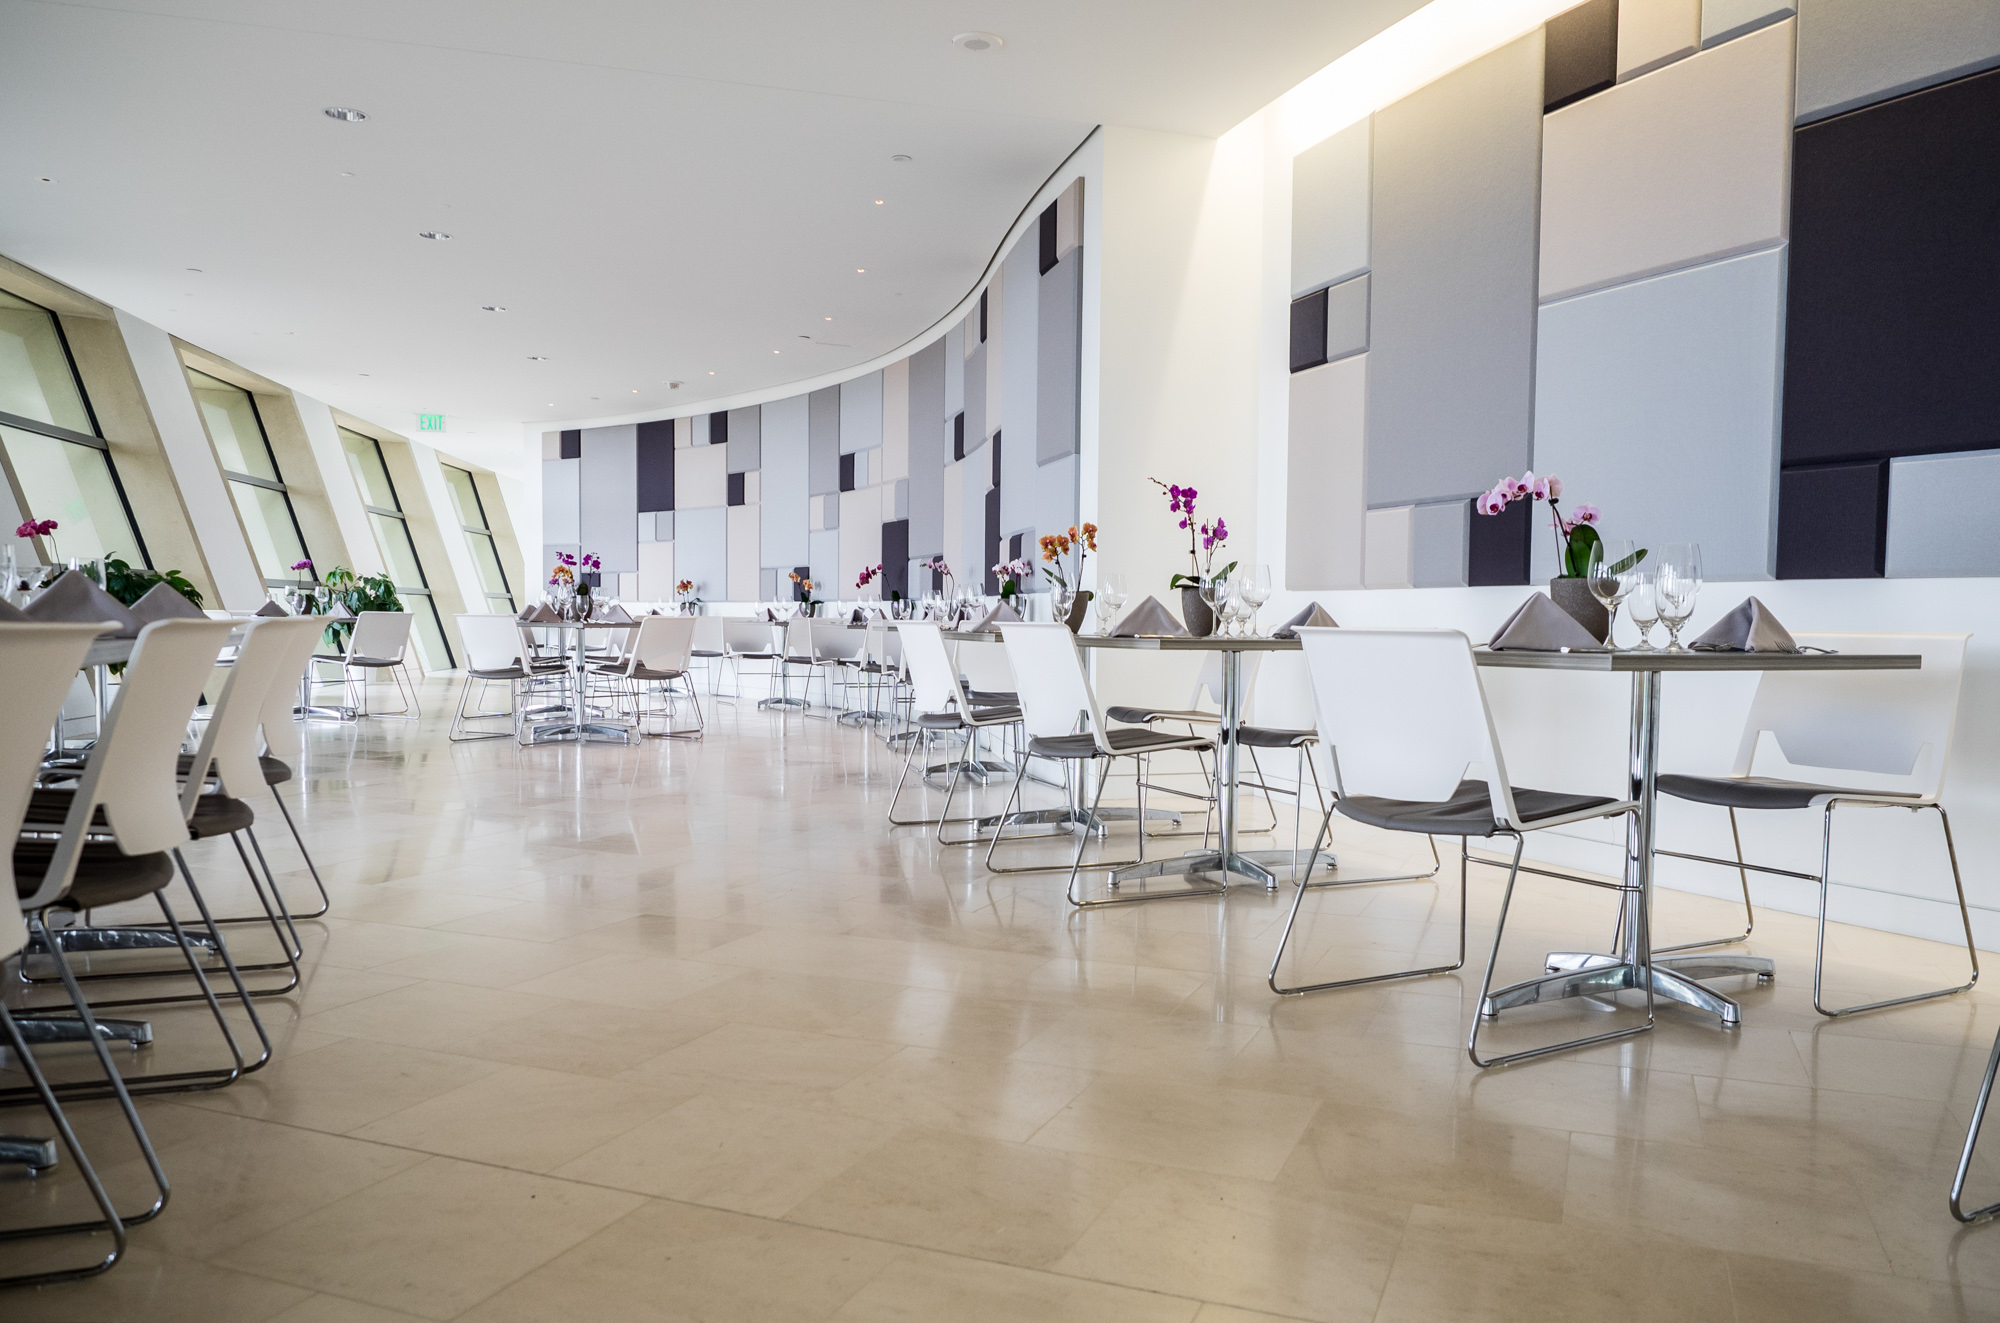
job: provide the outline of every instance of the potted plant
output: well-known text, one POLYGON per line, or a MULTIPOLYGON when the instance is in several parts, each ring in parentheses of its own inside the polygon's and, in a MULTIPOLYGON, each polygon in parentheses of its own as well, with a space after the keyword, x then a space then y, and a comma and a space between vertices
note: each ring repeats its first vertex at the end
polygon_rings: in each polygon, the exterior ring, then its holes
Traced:
MULTIPOLYGON (((1530 470, 1518 478, 1503 478, 1491 490, 1474 499, 1474 511, 1483 516, 1498 515, 1515 501, 1547 502, 1550 508, 1552 529, 1557 545, 1557 575, 1549 583, 1549 596, 1598 640, 1607 641, 1610 624, 1608 609, 1590 592, 1588 577, 1592 551, 1603 544, 1598 528, 1602 513, 1594 506, 1579 503, 1571 517, 1562 516, 1559 506, 1564 484, 1556 475, 1537 476, 1530 470)), ((1611 567, 1611 574, 1627 572, 1646 557, 1646 549, 1642 549, 1611 567)))
POLYGON ((992 570, 999 582, 999 596, 1002 601, 1018 609, 1018 599, 1021 593, 1020 581, 1032 574, 1032 566, 1022 557, 993 566, 992 570))
POLYGON ((801 605, 801 614, 810 617, 816 615, 820 603, 813 595, 819 586, 815 581, 792 570, 787 576, 795 586, 795 598, 801 605))
POLYGON ((858 574, 855 585, 858 591, 863 590, 883 576, 884 566, 880 563, 865 567, 858 574))
POLYGON ((697 614, 702 603, 696 593, 696 586, 693 580, 684 578, 676 583, 674 594, 677 603, 682 614, 697 614))
POLYGON ((202 607, 204 597, 179 570, 170 570, 163 573, 133 567, 121 558, 111 557, 104 561, 104 588, 107 593, 127 606, 134 604, 157 584, 167 583, 196 607, 202 607))
MULTIPOLYGON (((326 590, 324 603, 316 593, 305 598, 303 614, 320 614, 331 611, 335 605, 344 607, 352 615, 356 616, 365 611, 401 611, 403 607, 392 580, 385 574, 358 576, 347 567, 337 566, 325 573, 321 584, 326 590)), ((326 635, 334 651, 344 651, 346 639, 353 626, 352 620, 330 622, 326 635)))
POLYGON ((1080 588, 1088 552, 1096 550, 1097 525, 1085 522, 1080 529, 1072 525, 1065 533, 1044 535, 1038 539, 1044 563, 1043 574, 1054 586, 1057 599, 1057 618, 1066 622, 1074 633, 1079 630, 1093 594, 1080 588), (1076 555, 1073 570, 1066 574, 1063 558, 1073 551, 1076 555))
POLYGON ((954 578, 952 571, 940 553, 919 564, 919 568, 928 571, 942 579, 942 595, 948 602, 954 594, 953 590, 954 578))
POLYGON ((1212 523, 1196 521, 1195 511, 1198 492, 1195 488, 1168 484, 1149 479, 1169 495, 1170 512, 1181 516, 1178 527, 1189 532, 1191 574, 1173 574, 1168 589, 1180 589, 1183 621, 1193 636, 1207 636, 1214 631, 1213 609, 1202 597, 1202 587, 1227 576, 1237 566, 1234 560, 1216 570, 1213 564, 1217 551, 1229 538, 1225 522, 1220 516, 1212 523))

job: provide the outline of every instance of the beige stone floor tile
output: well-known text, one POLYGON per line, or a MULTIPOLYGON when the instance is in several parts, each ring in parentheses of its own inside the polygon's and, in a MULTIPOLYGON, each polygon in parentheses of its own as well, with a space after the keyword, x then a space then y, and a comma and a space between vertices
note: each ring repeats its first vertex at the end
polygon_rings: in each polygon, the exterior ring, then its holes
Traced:
POLYGON ((1457 1081, 1462 1070, 1469 1069, 1462 1049, 1403 1043, 1389 1038, 1360 1036, 1352 1032, 1266 1027, 1214 1076, 1217 1083, 1278 1093, 1333 1098, 1410 1115, 1444 1115, 1459 1106, 1457 1081))
POLYGON ((450 1319, 638 1207, 643 1200, 628 1193, 435 1157, 220 1255, 220 1265, 435 1319, 450 1319))
POLYGON ((1287 1323, 1281 1316, 1241 1309, 1231 1306, 1206 1303, 1200 1308, 1195 1317, 1195 1323, 1287 1323))
MULTIPOLYGON (((36 1289, 14 1289, 0 1297, 0 1311, 10 1323, 142 1323, 267 1323, 311 1294, 292 1285, 135 1245, 110 1272, 89 1280, 36 1289)), ((70 1243, 34 1242, 26 1255, 8 1258, 9 1269, 23 1271, 76 1263, 93 1252, 70 1243)))
POLYGON ((1195 1171, 1267 1181, 1275 1179, 1321 1105, 1318 1099, 1184 1082, 1179 1079, 1121 1075, 1101 1077, 1087 1087, 1028 1141, 1038 1147, 1163 1164, 1195 1171))
POLYGON ((583 963, 597 954, 584 949, 566 947, 562 944, 444 932, 434 929, 412 930, 449 943, 392 959, 372 967, 377 973, 492 988, 510 987, 583 963))
POLYGON ((1381 1323, 1509 1323, 1529 1319, 1561 1323, 1593 1323, 1608 1317, 1651 1323, 1733 1318, 1725 1255, 1656 1236, 1624 1237, 1585 1224, 1557 1224, 1421 1206, 1413 1210, 1376 1318, 1381 1323))
POLYGON ((1256 1029, 1203 1016, 1145 1014, 1133 1011, 1088 1009, 1075 1011, 1014 1051, 1013 1058, 1105 1072, 1180 1077, 1213 1077, 1256 1036, 1256 1029))
POLYGON ((490 1074, 500 1068, 493 1063, 361 1039, 344 1039, 311 1052, 279 1057, 261 1071, 222 1090, 177 1096, 186 1105, 340 1134, 490 1074))
MULTIPOLYGON (((418 980, 407 976, 391 974, 379 969, 360 970, 337 966, 302 962, 302 986, 280 999, 300 1016, 312 1015, 410 985, 418 980)), ((268 1023, 273 1017, 270 1011, 260 1007, 260 1014, 268 1023)))
POLYGON ((1278 1177, 1280 1183, 1401 1199, 1447 1208, 1553 1222, 1563 1220, 1569 1138, 1565 1132, 1487 1123, 1461 1113, 1421 1117, 1329 1100, 1319 1110, 1278 1177))
POLYGON ((942 1319, 963 1320, 967 1323, 1186 1323, 1193 1318, 1199 1302, 1020 1268, 919 1251, 905 1251, 831 1316, 836 1320, 923 1323, 942 1319))
POLYGON ((269 1323, 413 1323, 417 1316, 325 1294, 315 1294, 273 1317, 269 1323))
POLYGON ((688 960, 624 953, 610 953, 514 984, 512 990, 632 1009, 656 1010, 687 995, 726 982, 737 975, 734 970, 688 960))
POLYGON ((913 1127, 858 1159, 785 1214, 789 1220, 977 1258, 1045 1269, 1061 1257, 1117 1194, 1147 1169, 1142 1164, 1086 1156, 913 1127))
POLYGON ((352 1130, 354 1137, 433 1154, 545 1173, 665 1112, 692 1096, 692 1091, 640 1085, 527 1067, 511 1066, 352 1130))
POLYGON ((1002 997, 1027 997, 1078 1008, 1089 1007, 1111 1010, 1164 1011, 1178 1006, 1209 981, 1197 973, 1117 961, 1058 957, 1039 965, 1013 987, 1000 989, 990 995, 1002 997))
MULTIPOLYGON (((894 985, 873 981, 813 975, 724 969, 722 979, 675 999, 675 1010, 682 1014, 708 1015, 717 1020, 775 1028, 819 1032, 831 1031, 849 1019, 898 996, 894 985)), ((939 1000, 934 993, 924 994, 932 1000, 939 1000)))
POLYGON ((1736 1151, 1574 1134, 1571 1141, 1564 1223, 1660 1236, 1723 1251, 1789 1258, 1865 1271, 1889 1272, 1891 1264, 1860 1197, 1840 1170, 1736 1151))
POLYGON ((552 1319, 579 1318, 578 1303, 587 1300, 599 1316, 625 1323, 676 1323, 697 1318, 707 1323, 815 1323, 827 1319, 903 1251, 882 1243, 801 1226, 664 1201, 651 1201, 464 1313, 462 1323, 547 1323, 552 1319))
POLYGON ((994 1059, 957 1057, 908 1046, 894 1056, 829 1094, 830 1105, 852 1114, 1017 1142, 1026 1141, 1092 1081, 1092 1072, 1014 1058, 994 1059))
POLYGON ((581 959, 616 951, 645 955, 693 958, 710 949, 752 934, 756 929, 751 925, 708 919, 679 917, 642 913, 592 928, 584 933, 562 939, 553 944, 557 949, 581 952, 581 959))
POLYGON ((1700 1118, 1691 1075, 1632 1070, 1556 1057, 1495 1070, 1461 1072, 1458 1082, 1461 1109, 1490 1121, 1559 1130, 1697 1144, 1701 1141, 1700 1118))
POLYGON ((544 942, 554 942, 622 922, 631 917, 629 909, 586 908, 562 904, 501 901, 468 916, 434 924, 444 931, 544 942))
POLYGON ((890 995, 825 1028, 825 1032, 910 1045, 967 1056, 1005 1056, 1062 1018, 1067 1011, 1045 1002, 956 995, 942 997, 928 989, 890 990, 890 995))
POLYGON ((816 1111, 800 1111, 764 1106, 754 1102, 699 1095, 554 1169, 562 1177, 768 1217, 780 1216, 859 1158, 892 1139, 902 1128, 895 1123, 816 1111))
MULTIPOLYGON (((475 939, 426 927, 368 921, 346 916, 344 911, 331 911, 326 918, 310 921, 325 933, 318 945, 309 944, 320 963, 355 970, 368 970, 477 946, 475 939)), ((408 977, 429 977, 422 969, 408 972, 408 977)), ((404 971, 389 969, 383 972, 393 974, 404 971)))
POLYGON ((1863 1094, 1742 1080, 1695 1077, 1703 1145, 1776 1156, 1811 1165, 1837 1166, 1861 1179, 1865 1173, 1902 1168, 1933 1155, 1943 1146, 1955 1157, 1967 1120, 1942 1103, 1926 1103, 1880 1094, 1863 1094))
POLYGON ((1973 1063, 1969 1054, 1952 1045, 1858 1038, 1815 1031, 1792 1031, 1791 1035, 1809 1074, 1811 1083, 1822 1089, 1879 1094, 1938 1102, 1950 1097, 1954 1089, 1970 1082, 1975 1088, 1984 1060, 1973 1063))
POLYGON ((547 1006, 522 1018, 472 1029, 454 1039, 455 1050, 483 1060, 608 1078, 631 1070, 668 1049, 710 1033, 720 1026, 716 1019, 681 1010, 677 1005, 648 1010, 549 997, 547 1006))
POLYGON ((466 1035, 515 1022, 554 1004, 554 999, 526 993, 423 980, 303 1018, 304 1026, 323 1032, 450 1053, 466 1035))
POLYGON ((1408 1203, 1157 1168, 1132 1182, 1052 1269, 1057 1272, 1293 1317, 1341 1323, 1373 1319, 1409 1212, 1408 1203))
POLYGON ((709 1033, 657 1055, 635 1067, 632 1078, 710 1078, 822 1091, 837 1089, 902 1050, 898 1045, 861 1039, 727 1023, 709 1033))
POLYGON ((1895 1320, 1899 1323, 1971 1323, 1976 1320, 2000 1318, 2000 1291, 1961 1283, 1947 1284, 1741 1255, 1729 1255, 1729 1278, 1738 1320, 1771 1323, 1876 1323, 1880 1320, 1895 1320))

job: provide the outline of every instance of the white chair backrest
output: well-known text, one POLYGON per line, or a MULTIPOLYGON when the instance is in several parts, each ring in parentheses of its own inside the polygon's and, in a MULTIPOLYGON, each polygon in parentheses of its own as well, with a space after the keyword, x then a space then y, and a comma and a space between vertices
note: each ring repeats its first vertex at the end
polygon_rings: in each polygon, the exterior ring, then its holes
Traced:
MULTIPOLYGON (((265 715, 265 703, 274 687, 293 692, 288 665, 299 650, 300 637, 316 642, 323 627, 316 617, 269 617, 248 625, 234 662, 226 671, 195 754, 194 768, 205 769, 212 763, 224 793, 240 799, 264 784, 258 753, 258 731, 265 715)), ((182 792, 183 810, 192 815, 204 776, 191 774, 182 792)))
POLYGON ((719 616, 698 616, 689 617, 697 621, 692 643, 695 648, 706 651, 719 652, 724 650, 724 620, 719 616))
POLYGON ((1108 753, 1105 721, 1088 683, 1075 640, 1065 623, 1008 623, 1000 627, 1021 704, 1026 732, 1032 737, 1051 738, 1076 733, 1080 718, 1086 718, 1100 751, 1108 753))
POLYGON ((1299 628, 1312 685, 1320 736, 1331 755, 1338 793, 1428 803, 1447 800, 1468 775, 1487 781, 1496 819, 1504 825, 1519 823, 1469 639, 1459 631, 1326 628, 1299 628))
POLYGON ((962 641, 955 647, 954 660, 958 673, 967 689, 988 692, 1011 692, 1016 688, 1005 645, 987 641, 962 641))
MULTIPOLYGON (((0 672, 8 676, 8 701, 0 707, 0 831, 10 843, 19 832, 49 738, 67 692, 100 628, 94 624, 0 623, 0 672)), ((21 949, 27 937, 17 897, 10 845, 0 860, 0 961, 21 949)))
POLYGON ((100 804, 120 850, 127 855, 155 853, 178 847, 189 838, 178 790, 177 761, 190 717, 236 622, 171 619, 147 624, 141 631, 101 736, 91 750, 47 874, 25 908, 51 904, 71 882, 93 812, 100 804))
POLYGON ((455 616, 466 654, 467 669, 482 671, 502 671, 515 666, 522 657, 522 632, 514 615, 468 613, 455 616))
POLYGON ((1733 773, 1750 775, 1761 732, 1770 731, 1786 761, 1799 768, 1865 773, 1901 779, 1904 789, 1931 801, 1940 793, 1948 762, 1961 688, 1968 634, 1851 634, 1795 634, 1797 643, 1847 653, 1920 653, 1924 661, 1920 670, 1763 672, 1752 701, 1733 773))
POLYGON ((769 653, 773 651, 774 637, 774 627, 768 622, 756 619, 728 618, 723 620, 725 650, 731 654, 752 653, 769 653))
POLYGON ((955 710, 965 712, 968 706, 962 692, 939 626, 936 622, 899 622, 894 629, 901 641, 901 653, 908 667, 915 711, 919 713, 937 713, 955 710))
POLYGON ((402 660, 410 637, 413 615, 408 611, 394 612, 365 611, 358 614, 350 639, 347 654, 352 657, 364 657, 397 662, 402 660))
POLYGON ((628 668, 642 667, 657 672, 685 672, 689 665, 698 618, 682 616, 648 616, 643 618, 635 633, 635 640, 628 658, 628 668))
POLYGON ((266 753, 296 768, 304 750, 295 710, 301 696, 301 682, 323 640, 324 617, 307 617, 322 627, 314 630, 297 629, 281 631, 288 650, 263 700, 261 726, 266 753))
POLYGON ((837 620, 818 620, 811 622, 813 653, 816 661, 842 661, 859 662, 866 646, 866 631, 851 627, 845 619, 837 620))
MULTIPOLYGON (((1223 689, 1222 652, 1208 652, 1205 658, 1189 700, 1190 710, 1202 710, 1204 694, 1208 697, 1209 705, 1219 711, 1223 704, 1223 689)), ((1251 710, 1256 681, 1264 656, 1257 652, 1245 652, 1239 656, 1240 711, 1247 714, 1251 710)))
POLYGON ((813 655, 813 620, 805 617, 794 617, 785 622, 783 634, 783 656, 792 659, 810 659, 813 655))

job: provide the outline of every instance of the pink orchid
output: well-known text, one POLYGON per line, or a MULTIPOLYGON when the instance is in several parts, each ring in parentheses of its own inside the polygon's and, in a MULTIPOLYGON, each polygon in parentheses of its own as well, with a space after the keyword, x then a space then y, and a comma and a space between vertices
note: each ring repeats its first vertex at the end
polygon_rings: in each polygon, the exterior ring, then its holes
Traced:
POLYGON ((1582 504, 1575 508, 1573 519, 1574 525, 1589 525, 1594 526, 1598 523, 1601 516, 1598 507, 1586 504, 1582 504))
POLYGON ((1504 493, 1496 489, 1484 493, 1474 499, 1475 511, 1482 515, 1497 515, 1503 512, 1508 503, 1508 498, 1504 493))
POLYGON ((1546 489, 1546 498, 1552 502, 1560 499, 1563 491, 1563 484, 1559 477, 1552 475, 1548 475, 1541 481, 1546 489))

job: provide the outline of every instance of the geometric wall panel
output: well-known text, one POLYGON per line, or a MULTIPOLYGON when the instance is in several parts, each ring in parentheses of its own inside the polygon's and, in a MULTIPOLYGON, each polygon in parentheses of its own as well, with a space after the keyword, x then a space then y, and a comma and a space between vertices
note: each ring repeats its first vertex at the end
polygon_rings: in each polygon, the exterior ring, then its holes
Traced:
POLYGON ((1369 277, 1364 274, 1328 288, 1325 342, 1325 357, 1329 361, 1347 357, 1363 352, 1368 348, 1369 277))
MULTIPOLYGON (((1031 524, 1030 501, 1037 479, 1038 350, 1040 281, 1037 246, 1022 242, 1004 259, 999 284, 1004 290, 1003 302, 1007 311, 998 342, 1002 350, 1000 396, 1006 443, 1002 448, 1001 521, 1005 532, 1019 531, 1031 524)), ((902 517, 892 505, 884 510, 885 521, 902 517)), ((885 473, 885 478, 904 475, 885 473)))
POLYGON ((1779 579, 1879 578, 1884 574, 1890 462, 1877 461, 1788 469, 1782 474, 1776 563, 1779 579))
POLYGON ((878 447, 882 438, 883 399, 883 374, 878 371, 843 383, 839 386, 840 412, 840 452, 845 453, 878 447))
POLYGON ((1312 591, 1362 587, 1362 554, 1366 508, 1363 483, 1366 359, 1357 357, 1291 375, 1288 435, 1285 589, 1312 591))
POLYGON ((728 549, 727 578, 729 600, 755 600, 761 586, 759 561, 760 549, 760 507, 753 505, 729 507, 726 512, 728 549))
POLYGON ((737 474, 755 471, 761 467, 761 426, 760 411, 757 405, 728 411, 728 473, 737 474))
POLYGON ((1289 363, 1290 371, 1296 374, 1327 362, 1327 320, 1328 300, 1327 291, 1323 289, 1294 300, 1290 305, 1290 342, 1289 363))
POLYGON ((695 508, 727 506, 727 446, 698 446, 675 452, 676 467, 675 488, 677 512, 695 508))
POLYGON ((2000 508, 2000 450, 1896 459, 1890 465, 1885 571, 1890 578, 2000 576, 2000 536, 1995 533, 1994 511, 2000 508))
POLYGON ((674 429, 672 420, 639 423, 636 430, 636 482, 637 508, 640 512, 671 511, 674 507, 674 429))
POLYGON ((728 571, 729 530, 727 517, 733 512, 726 507, 718 506, 676 512, 676 538, 673 544, 675 572, 679 577, 693 579, 697 595, 711 601, 727 600, 730 586, 728 571))
POLYGON ((1512 502, 1498 515, 1477 515, 1468 500, 1467 576, 1470 587, 1521 585, 1531 582, 1531 543, 1539 528, 1532 503, 1512 502))
POLYGON ((1372 589, 1408 588, 1413 586, 1413 506, 1371 509, 1366 514, 1364 529, 1364 585, 1372 589))
POLYGON ((544 461, 542 486, 543 504, 542 521, 543 539, 546 543, 568 545, 580 540, 579 496, 581 460, 575 458, 544 461))
POLYGON ((948 344, 939 340, 909 358, 908 406, 909 516, 909 555, 918 559, 942 553, 943 470, 949 456, 945 431, 945 387, 948 344))
POLYGON ((627 425, 582 430, 578 514, 590 550, 600 557, 604 574, 637 572, 637 426, 627 425))
POLYGON ((1796 132, 1785 388, 1784 462, 1791 465, 2000 447, 2000 371, 2000 170, 2000 71, 1990 71, 1802 127, 1796 132))
POLYGON ((1371 508, 1472 495, 1527 463, 1531 427, 1537 222, 1542 129, 1542 36, 1539 28, 1376 113, 1374 127, 1366 490, 1371 508))
POLYGON ((1794 24, 1787 22, 1669 65, 1547 117, 1542 168, 1540 296, 1547 300, 1771 245, 1785 238, 1787 165, 1791 147, 1792 47, 1794 24))
MULTIPOLYGON (((1672 540, 1700 543, 1706 576, 1720 581, 1771 578, 1780 343, 1785 266, 1783 249, 1750 254, 1545 305, 1541 311, 1533 469, 1562 477, 1568 511, 1585 501, 1604 511, 1604 534, 1652 547, 1672 540)), ((1555 549, 1541 505, 1531 543, 1533 580, 1555 574, 1555 549)))
POLYGON ((808 414, 806 397, 795 396, 765 404, 761 411, 761 444, 763 465, 760 471, 761 488, 760 567, 791 567, 803 562, 807 555, 808 494, 807 489, 808 414))
POLYGON ((1418 505, 1411 515, 1411 578, 1414 587, 1462 587, 1467 585, 1467 560, 1470 507, 1464 500, 1418 505))
POLYGON ((2000 5, 1984 0, 1800 0, 1797 117, 1803 123, 1906 92, 1933 85, 2000 64, 2000 5))
POLYGON ((1078 247, 1061 258, 1053 269, 1039 277, 1037 317, 1036 373, 1039 386, 1033 451, 1038 465, 1044 465, 1078 452, 1079 432, 1081 315, 1082 291, 1082 250, 1078 247))
POLYGON ((1722 44, 1792 16, 1796 10, 1788 0, 1703 0, 1701 44, 1705 48, 1722 44))
POLYGON ((808 397, 809 423, 809 492, 815 496, 839 491, 838 483, 840 444, 840 388, 836 386, 813 391, 808 397))
POLYGON ((1294 298, 1365 271, 1369 264, 1369 188, 1371 123, 1366 118, 1294 157, 1292 172, 1292 292, 1294 298))
POLYGON ((1622 81, 1642 75, 1695 52, 1700 36, 1701 0, 1619 0, 1617 47, 1618 79, 1622 81))
POLYGON ((1617 79, 1619 0, 1589 0, 1547 21, 1543 100, 1545 111, 1553 111, 1611 86, 1617 79))

